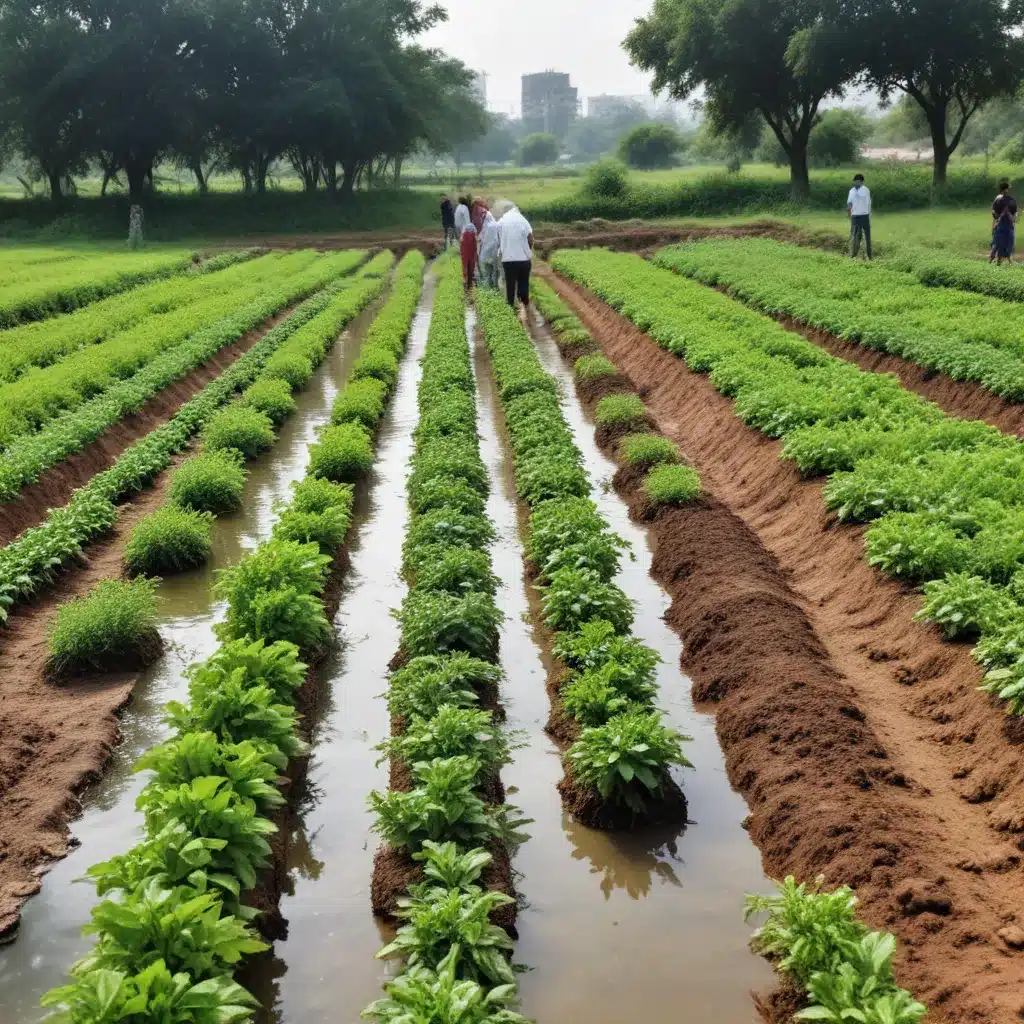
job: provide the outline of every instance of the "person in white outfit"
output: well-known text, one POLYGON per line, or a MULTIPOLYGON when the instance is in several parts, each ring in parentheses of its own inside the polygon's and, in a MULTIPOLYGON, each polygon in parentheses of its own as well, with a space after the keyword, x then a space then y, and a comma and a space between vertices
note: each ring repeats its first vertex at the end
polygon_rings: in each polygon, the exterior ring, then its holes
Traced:
POLYGON ((481 273, 481 283, 485 288, 498 289, 500 280, 500 248, 499 223, 488 210, 484 217, 479 246, 479 257, 481 273))
POLYGON ((460 197, 455 212, 455 224, 456 238, 460 241, 464 231, 471 225, 472 221, 468 197, 460 197))
POLYGON ((524 306, 529 306, 529 288, 532 265, 532 252, 534 240, 531 224, 514 205, 498 222, 501 258, 506 284, 506 292, 508 304, 514 307, 517 296, 524 306))
POLYGON ((871 225, 871 193, 864 183, 865 179, 861 173, 854 176, 854 184, 848 195, 847 209, 851 224, 852 257, 856 259, 860 246, 862 235, 866 244, 866 255, 868 260, 872 260, 871 225))

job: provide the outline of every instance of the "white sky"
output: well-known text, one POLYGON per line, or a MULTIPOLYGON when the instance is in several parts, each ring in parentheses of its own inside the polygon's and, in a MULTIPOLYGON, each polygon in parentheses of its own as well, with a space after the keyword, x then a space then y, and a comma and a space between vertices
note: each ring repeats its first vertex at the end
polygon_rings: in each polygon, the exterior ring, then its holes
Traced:
POLYGON ((579 88, 585 114, 587 97, 604 93, 630 95, 647 92, 647 77, 631 66, 621 44, 637 17, 647 14, 653 5, 652 0, 440 0, 450 13, 448 22, 429 33, 422 41, 464 61, 470 68, 488 73, 488 106, 494 111, 519 113, 521 91, 520 75, 552 69, 570 74, 573 85, 579 88))

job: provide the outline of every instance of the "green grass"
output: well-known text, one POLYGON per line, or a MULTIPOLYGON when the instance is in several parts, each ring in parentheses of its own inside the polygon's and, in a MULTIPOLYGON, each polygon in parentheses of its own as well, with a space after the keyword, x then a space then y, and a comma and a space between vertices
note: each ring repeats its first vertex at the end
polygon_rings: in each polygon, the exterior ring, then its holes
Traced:
POLYGON ((175 473, 172 479, 170 500, 180 507, 216 515, 236 510, 241 507, 247 475, 236 452, 207 452, 186 461, 175 473))
POLYGON ((363 427, 356 423, 346 423, 329 427, 321 433, 319 442, 311 448, 309 472, 312 476, 335 482, 346 483, 354 482, 369 472, 374 460, 373 446, 369 435, 363 427))
POLYGON ((690 467, 681 465, 660 465, 651 470, 646 477, 643 488, 647 496, 656 503, 680 505, 693 500, 701 494, 701 483, 698 473, 690 467))
POLYGON ((142 577, 132 581, 105 580, 84 596, 60 607, 50 630, 48 671, 56 678, 85 672, 137 668, 154 660, 160 651, 160 641, 156 626, 156 588, 159 580, 142 577))
POLYGON ((681 460, 677 446, 668 438, 657 434, 633 434, 623 438, 619 448, 628 466, 651 466, 661 463, 676 463, 681 460))
POLYGON ((215 452, 230 449, 238 451, 247 459, 255 458, 272 447, 275 437, 271 420, 263 411, 242 405, 235 405, 218 412, 208 423, 201 434, 206 450, 215 452))
POLYGON ((635 395, 624 394, 607 396, 599 401, 595 410, 595 420, 599 426, 616 426, 643 420, 646 415, 646 409, 641 399, 635 395))
POLYGON ((212 552, 211 528, 213 519, 212 513, 195 511, 170 504, 141 520, 132 531, 123 556, 125 568, 132 575, 161 575, 189 570, 205 563, 212 552))
POLYGON ((288 382, 279 378, 258 379, 245 393, 242 400, 244 406, 253 408, 266 415, 274 424, 281 425, 298 407, 293 397, 288 382))

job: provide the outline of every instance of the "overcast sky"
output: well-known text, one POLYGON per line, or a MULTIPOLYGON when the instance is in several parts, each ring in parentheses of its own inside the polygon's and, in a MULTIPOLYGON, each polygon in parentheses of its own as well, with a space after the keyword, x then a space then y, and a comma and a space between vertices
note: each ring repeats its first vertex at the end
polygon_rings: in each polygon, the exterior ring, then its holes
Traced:
POLYGON ((449 21, 424 37, 424 41, 465 62, 469 67, 488 73, 488 107, 499 112, 520 111, 520 75, 551 69, 569 73, 584 102, 588 96, 606 93, 621 95, 639 94, 647 90, 648 78, 631 66, 621 44, 637 17, 645 15, 653 5, 652 0, 612 0, 604 3, 582 0, 440 0, 449 12, 449 21))

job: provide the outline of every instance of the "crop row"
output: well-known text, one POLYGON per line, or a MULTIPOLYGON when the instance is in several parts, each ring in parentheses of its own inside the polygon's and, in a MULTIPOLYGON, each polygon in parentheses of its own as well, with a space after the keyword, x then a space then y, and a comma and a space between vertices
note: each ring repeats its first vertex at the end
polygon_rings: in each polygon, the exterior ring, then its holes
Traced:
POLYGON ((391 790, 370 795, 376 830, 386 843, 375 856, 374 911, 399 917, 397 936, 377 956, 403 960, 401 972, 385 985, 385 996, 364 1010, 364 1018, 380 1022, 460 1020, 477 1024, 526 1023, 514 1010, 517 982, 509 958, 513 942, 502 924, 515 919, 506 847, 519 839, 512 809, 504 804, 499 774, 511 747, 498 722, 498 632, 502 617, 493 600, 497 585, 487 547, 494 538, 494 526, 484 512, 489 480, 477 446, 475 386, 468 345, 461 274, 456 261, 442 260, 418 394, 420 416, 407 486, 411 515, 403 547, 403 568, 410 588, 397 615, 401 630, 401 667, 391 675, 388 696, 393 735, 379 748, 391 762, 391 790), (407 879, 408 893, 396 893, 386 880, 396 875, 407 879))
MULTIPOLYGON (((194 300, 223 292, 252 270, 238 266, 256 257, 257 250, 244 250, 225 253, 197 265, 190 270, 103 299, 64 316, 22 324, 5 331, 0 349, 0 381, 8 382, 32 366, 47 366, 84 347, 98 343, 134 326, 152 314, 168 312, 186 305, 194 300)), ((306 250, 305 263, 311 263, 317 257, 314 251, 306 250)), ((275 257, 265 257, 264 266, 273 266, 275 257)), ((291 262, 292 269, 298 270, 301 266, 291 262)))
MULTIPOLYGON (((330 303, 333 292, 329 290, 314 296, 268 333, 198 395, 183 406, 168 423, 154 430, 124 452, 110 469, 94 477, 86 486, 77 490, 68 504, 51 512, 44 523, 25 532, 0 551, 0 616, 5 620, 10 607, 31 597, 39 588, 52 581, 64 565, 81 556, 83 546, 110 529, 118 519, 115 503, 143 488, 169 464, 174 453, 181 451, 196 432, 238 391, 253 381, 277 349, 330 303)), ((373 273, 372 263, 365 272, 373 273)))
MULTIPOLYGON (((797 1019, 850 1020, 914 1024, 926 1010, 895 983, 891 966, 896 947, 895 937, 887 933, 871 932, 855 918, 856 897, 847 887, 826 894, 819 883, 798 886, 793 878, 787 878, 772 897, 750 896, 747 900, 746 917, 768 913, 767 923, 754 935, 754 948, 766 956, 798 988, 811 1006, 797 1014, 797 1019)), ((584 327, 546 283, 540 281, 537 303, 554 328, 560 348, 578 352, 581 347, 590 351, 575 362, 578 391, 585 395, 596 382, 603 386, 595 390, 614 391, 629 385, 616 375, 616 366, 603 356, 584 327)), ((644 435, 627 435, 618 440, 618 461, 630 469, 645 467, 645 459, 637 459, 638 454, 657 455, 661 469, 694 470, 678 465, 680 454, 668 438, 652 433, 644 435)), ((651 502, 649 486, 652 470, 643 485, 651 502)))
MULTIPOLYGON (((290 304, 321 288, 352 267, 354 258, 349 253, 324 258, 298 273, 274 277, 257 285, 247 285, 243 291, 220 296, 198 306, 209 314, 211 303, 218 314, 211 324, 196 319, 197 329, 186 337, 168 322, 168 333, 175 335, 176 343, 124 380, 118 380, 92 398, 52 419, 40 430, 15 438, 0 454, 0 502, 14 499, 23 487, 37 480, 45 470, 80 450, 126 416, 138 412, 146 401, 214 356, 223 347, 235 341, 290 304), (246 301, 236 308, 235 303, 243 297, 246 301)), ((46 394, 32 391, 33 375, 28 374, 15 384, 22 389, 24 405, 46 401, 46 394)), ((69 360, 55 367, 68 379, 69 360)), ((114 364, 120 358, 116 351, 110 354, 114 364)), ((166 314, 172 320, 179 314, 166 314)))
POLYGON ((180 250, 159 253, 106 255, 46 264, 0 288, 0 328, 10 327, 20 322, 40 319, 72 310, 154 278, 168 276, 190 267, 194 258, 191 252, 180 250))
POLYGON ((735 401, 735 411, 745 423, 784 442, 782 453, 808 475, 833 474, 824 491, 825 503, 844 522, 870 522, 865 538, 868 560, 888 576, 923 584, 926 601, 918 617, 936 622, 950 639, 979 639, 974 656, 988 671, 983 688, 1006 702, 1008 713, 1024 712, 1024 445, 981 422, 956 419, 899 386, 895 378, 863 372, 727 298, 638 259, 598 251, 558 253, 555 267, 599 294, 696 371, 708 373, 715 388, 735 401))
MULTIPOLYGON (((202 451, 186 461, 173 473, 167 505, 141 520, 132 531, 123 559, 128 573, 161 576, 203 565, 212 551, 211 527, 214 516, 242 507, 246 474, 243 464, 267 451, 276 441, 275 430, 298 409, 293 393, 302 388, 320 365, 346 325, 381 293, 394 259, 389 251, 378 255, 348 286, 334 291, 325 309, 299 328, 277 348, 253 382, 243 389, 240 400, 215 413, 201 431, 202 451)), ((314 524, 304 515, 286 515, 290 528, 286 539, 310 541, 305 529, 314 524)), ((410 281, 410 268, 404 265, 399 281, 410 281)))
MULTIPOLYGON (((72 983, 45 996, 44 1003, 62 1008, 70 1024, 93 1024, 98 1020, 158 1020, 197 1024, 249 1021, 258 1002, 231 978, 242 958, 267 948, 251 926, 256 914, 243 902, 272 858, 267 837, 278 830, 270 817, 286 802, 279 785, 291 762, 308 752, 300 736, 297 706, 308 675, 300 656, 321 657, 331 631, 324 604, 325 587, 350 521, 352 487, 317 475, 311 465, 269 541, 218 576, 217 592, 226 602, 226 619, 216 628, 222 646, 210 659, 189 669, 189 702, 168 704, 167 719, 175 735, 143 756, 136 768, 153 772, 137 803, 144 815, 145 839, 126 854, 93 867, 88 873, 102 898, 87 929, 98 938, 91 952, 72 968, 72 983), (303 518, 320 541, 291 540, 287 524, 303 518)), ((414 275, 417 255, 399 271, 400 279, 414 275)), ((405 339, 392 338, 393 350, 400 352, 405 339)))
MULTIPOLYGON (((591 483, 561 408, 556 380, 543 369, 530 339, 514 312, 498 296, 481 293, 477 302, 511 442, 517 493, 530 509, 527 553, 540 595, 544 625, 554 633, 554 653, 567 670, 558 695, 555 723, 560 715, 566 720, 557 732, 574 741, 563 761, 565 776, 558 788, 575 817, 591 827, 626 828, 655 821, 685 820, 686 803, 670 769, 689 765, 681 750, 686 738, 668 726, 656 707, 658 654, 630 634, 635 612, 631 601, 615 583, 625 542, 613 532, 590 499, 591 483)), ((605 425, 630 433, 643 429, 645 411, 637 398, 627 409, 620 403, 605 406, 605 425)))
MULTIPOLYGON (((309 281, 308 293, 354 266, 364 254, 345 253, 318 257, 311 265, 303 254, 276 259, 257 260, 227 272, 229 288, 200 291, 185 307, 151 315, 130 330, 74 352, 53 365, 28 369, 19 379, 0 385, 0 446, 7 448, 15 439, 39 430, 63 412, 70 412, 93 397, 102 397, 109 389, 132 378, 155 359, 217 329, 218 324, 252 303, 264 302, 269 292, 289 287, 292 282, 309 281)), ((216 274, 209 282, 219 284, 216 274)))
POLYGON ((910 274, 879 264, 856 264, 838 255, 752 238, 741 242, 721 240, 665 249, 654 258, 657 264, 710 285, 721 286, 763 312, 791 317, 843 339, 907 359, 926 368, 947 373, 955 380, 973 380, 1010 401, 1024 401, 1024 305, 954 289, 926 287, 910 274))

